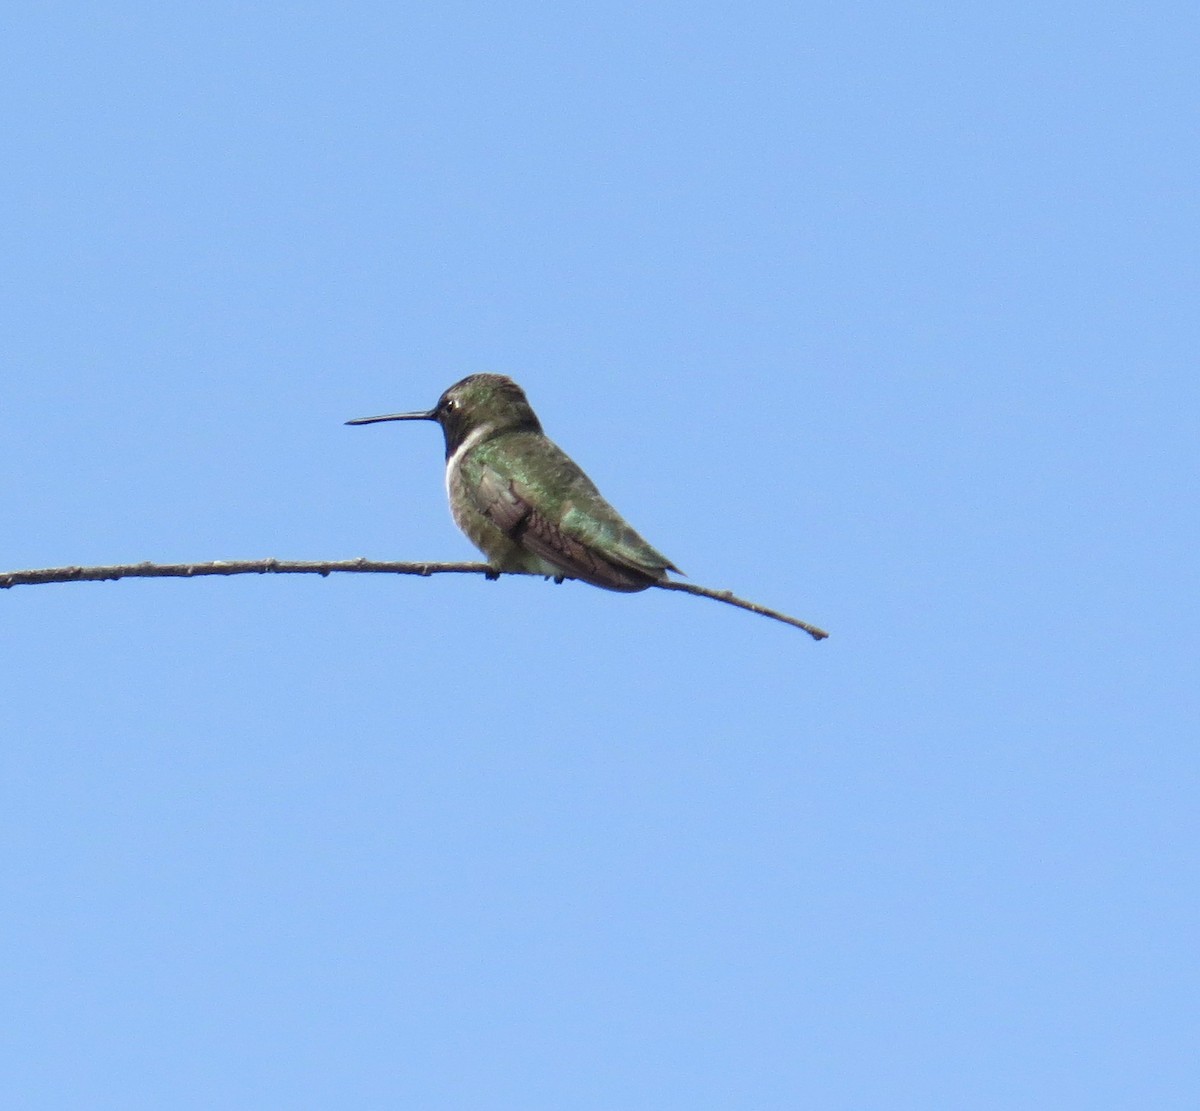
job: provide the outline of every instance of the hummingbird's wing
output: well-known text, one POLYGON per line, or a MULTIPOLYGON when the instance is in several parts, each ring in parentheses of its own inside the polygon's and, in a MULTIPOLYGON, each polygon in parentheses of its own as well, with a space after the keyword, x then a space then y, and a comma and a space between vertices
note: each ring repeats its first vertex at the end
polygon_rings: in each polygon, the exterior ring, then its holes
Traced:
POLYGON ((462 465, 476 472, 469 485, 478 509, 510 538, 562 571, 563 575, 616 591, 637 591, 665 578, 667 571, 678 569, 635 532, 602 496, 580 468, 559 449, 541 437, 534 443, 523 443, 519 435, 504 438, 499 450, 488 451, 490 444, 483 444, 462 465))

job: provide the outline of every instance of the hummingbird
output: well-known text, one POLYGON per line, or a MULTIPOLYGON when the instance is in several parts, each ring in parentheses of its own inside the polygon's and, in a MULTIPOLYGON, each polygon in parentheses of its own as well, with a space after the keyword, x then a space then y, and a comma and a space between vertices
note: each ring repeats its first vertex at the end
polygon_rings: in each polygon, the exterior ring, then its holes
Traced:
POLYGON ((403 420, 432 420, 441 426, 445 443, 447 493, 454 522, 485 555, 495 571, 539 574, 556 580, 575 579, 612 591, 637 592, 667 579, 667 571, 682 572, 638 534, 604 498, 582 469, 547 437, 522 388, 508 376, 476 373, 449 387, 430 411, 375 416, 347 421, 348 426, 403 420))

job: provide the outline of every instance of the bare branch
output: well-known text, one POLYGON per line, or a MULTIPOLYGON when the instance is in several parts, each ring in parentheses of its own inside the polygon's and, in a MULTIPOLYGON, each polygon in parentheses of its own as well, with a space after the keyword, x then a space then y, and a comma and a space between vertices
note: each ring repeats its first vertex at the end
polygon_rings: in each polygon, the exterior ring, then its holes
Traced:
MULTIPOLYGON (((109 581, 127 578, 174 577, 189 578, 218 575, 299 573, 326 576, 332 573, 383 573, 416 575, 426 577, 437 574, 482 574, 492 580, 500 575, 489 564, 476 562, 416 562, 372 561, 361 558, 341 561, 295 561, 271 559, 178 564, 158 564, 147 562, 135 564, 84 567, 75 566, 8 572, 0 572, 0 589, 8 589, 14 586, 86 581, 109 581)), ((679 591, 723 602, 804 630, 818 641, 829 635, 824 630, 777 611, 737 597, 733 593, 680 582, 654 583, 659 589, 679 591)))
POLYGON ((720 591, 693 584, 674 581, 666 581, 654 584, 660 589, 684 592, 726 603, 753 613, 773 619, 803 630, 818 641, 829 637, 828 632, 818 627, 778 611, 738 597, 728 590, 720 591))
POLYGON ((0 573, 0 590, 19 585, 84 581, 107 581, 125 578, 175 577, 186 578, 219 575, 286 573, 317 574, 324 576, 337 572, 412 574, 422 576, 448 573, 497 575, 488 564, 475 562, 448 563, 371 561, 361 558, 341 561, 295 561, 271 559, 209 562, 189 564, 158 564, 147 562, 135 564, 85 567, 75 566, 0 573))

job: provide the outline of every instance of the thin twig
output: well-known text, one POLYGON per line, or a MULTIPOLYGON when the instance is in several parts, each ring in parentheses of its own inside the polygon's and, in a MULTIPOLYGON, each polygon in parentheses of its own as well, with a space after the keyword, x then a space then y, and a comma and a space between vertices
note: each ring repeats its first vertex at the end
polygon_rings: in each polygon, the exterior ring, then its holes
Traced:
POLYGON ((803 630, 818 641, 829 637, 828 632, 818 627, 778 611, 738 597, 728 590, 721 591, 693 584, 674 581, 668 581, 654 584, 660 589, 684 592, 726 603, 753 613, 773 619, 803 630))
MULTIPOLYGON (((188 578, 218 575, 291 573, 328 575, 332 573, 384 573, 416 575, 426 577, 437 574, 482 574, 493 580, 500 574, 484 562, 416 562, 372 561, 361 558, 341 561, 294 561, 273 559, 211 562, 187 564, 157 564, 148 562, 122 565, 48 568, 0 573, 0 589, 8 589, 14 586, 86 581, 109 581, 127 578, 174 577, 188 578)), ((733 593, 680 582, 654 583, 660 589, 680 591, 726 603, 804 630, 818 641, 829 635, 824 630, 780 612, 737 597, 733 593)))
POLYGON ((422 576, 448 573, 497 575, 488 564, 475 562, 450 563, 373 561, 361 559, 338 561, 246 560, 182 564, 157 564, 149 562, 121 565, 82 567, 78 566, 0 573, 0 590, 19 585, 84 581, 107 581, 125 578, 176 577, 186 578, 219 575, 286 573, 317 574, 324 576, 337 572, 412 574, 422 576))

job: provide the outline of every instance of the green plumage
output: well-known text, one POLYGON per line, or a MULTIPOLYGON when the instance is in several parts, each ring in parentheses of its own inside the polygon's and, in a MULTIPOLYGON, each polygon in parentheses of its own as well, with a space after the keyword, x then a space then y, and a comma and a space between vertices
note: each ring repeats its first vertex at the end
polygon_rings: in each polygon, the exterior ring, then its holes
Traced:
POLYGON ((468 449, 458 461, 454 473, 448 476, 452 506, 457 523, 498 568, 577 578, 611 589, 639 590, 664 577, 667 570, 675 570, 671 562, 641 537, 602 496, 592 481, 560 448, 538 431, 500 432, 468 449))
POLYGON ((392 420, 432 420, 440 423, 445 439, 447 465, 446 482, 452 513, 457 524, 497 570, 579 579, 607 589, 629 592, 643 590, 679 570, 634 531, 600 493, 583 471, 542 432, 541 426, 523 391, 510 377, 481 374, 468 377, 446 390, 432 411, 358 419, 352 425, 392 420))

